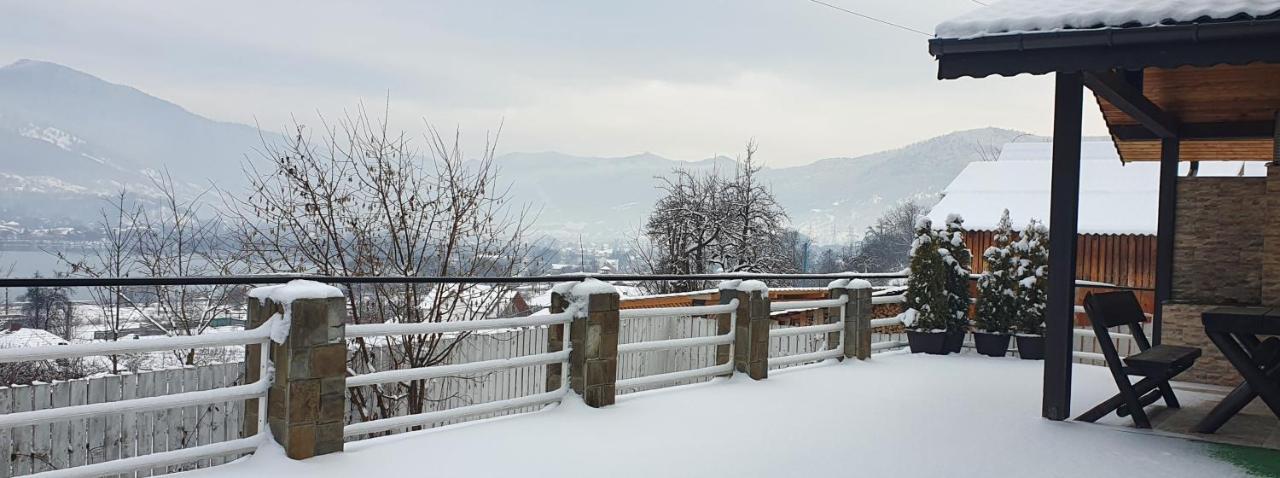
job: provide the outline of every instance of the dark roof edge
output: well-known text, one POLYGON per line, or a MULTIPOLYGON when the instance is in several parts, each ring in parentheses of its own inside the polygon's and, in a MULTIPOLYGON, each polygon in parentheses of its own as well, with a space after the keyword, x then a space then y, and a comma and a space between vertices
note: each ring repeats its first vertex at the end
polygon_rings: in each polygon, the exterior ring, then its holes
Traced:
POLYGON ((934 38, 929 40, 929 51, 931 55, 941 58, 947 55, 969 53, 987 53, 1065 48, 1127 46, 1159 44, 1194 43, 1280 36, 1280 19, 1271 18, 1219 22, 1075 30, 1062 30, 1003 34, 964 39, 958 38, 934 38))

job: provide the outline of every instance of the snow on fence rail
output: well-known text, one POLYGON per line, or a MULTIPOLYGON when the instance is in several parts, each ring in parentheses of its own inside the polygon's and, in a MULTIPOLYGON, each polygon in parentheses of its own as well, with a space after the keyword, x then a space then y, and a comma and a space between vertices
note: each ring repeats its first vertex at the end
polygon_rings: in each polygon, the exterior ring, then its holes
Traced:
MULTIPOLYGON (((567 370, 570 356, 569 327, 565 327, 565 350, 459 364, 420 367, 390 370, 353 375, 346 379, 346 387, 350 388, 388 383, 477 374, 507 369, 560 363, 567 370)), ((568 393, 568 374, 562 374, 560 388, 541 393, 441 410, 377 419, 343 426, 343 434, 348 437, 364 435, 402 428, 428 425, 474 415, 499 412, 512 409, 536 406, 559 402, 568 393)), ((348 334, 360 337, 431 334, 548 326, 569 324, 574 320, 575 310, 545 315, 502 319, 435 323, 347 325, 348 334)))
MULTIPOLYGON (((198 391, 188 391, 148 397, 123 398, 118 401, 50 407, 51 403, 44 403, 47 384, 36 385, 37 409, 0 414, 0 430, 9 430, 19 446, 26 436, 25 427, 33 427, 33 435, 50 429, 40 425, 55 423, 76 423, 83 420, 123 414, 127 415, 245 400, 258 399, 258 432, 266 427, 266 394, 271 382, 269 363, 263 360, 258 380, 252 383, 198 391)), ((30 347, 0 350, 0 363, 63 359, 90 356, 163 351, 235 345, 255 345, 268 348, 275 330, 284 318, 276 317, 260 326, 249 330, 193 336, 153 338, 128 341, 30 347)), ((34 465, 29 471, 21 464, 13 473, 34 472, 34 477, 92 477, 192 462, 255 450, 261 441, 260 434, 221 442, 174 449, 80 466, 80 456, 69 462, 70 468, 53 469, 50 464, 34 465)), ((46 437, 40 436, 31 440, 43 443, 46 437)), ((57 433, 71 428, 53 427, 57 433)), ((189 428, 183 432, 195 432, 189 428)))

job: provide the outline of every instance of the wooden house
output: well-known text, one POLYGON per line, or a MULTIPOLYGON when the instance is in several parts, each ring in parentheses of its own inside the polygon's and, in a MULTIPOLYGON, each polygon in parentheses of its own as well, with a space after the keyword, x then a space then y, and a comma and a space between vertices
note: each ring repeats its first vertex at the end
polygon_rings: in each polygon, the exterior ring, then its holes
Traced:
MULTIPOLYGON (((1147 313, 1155 314, 1156 246, 1159 164, 1147 161, 1123 162, 1113 141, 1086 141, 1081 143, 1081 195, 1077 228, 1076 280, 1103 283, 1134 290, 1147 313)), ((968 230, 966 241, 974 258, 972 266, 975 273, 985 270, 982 253, 992 245, 1001 213, 1008 209, 1015 231, 1021 230, 1031 219, 1049 222, 1052 146, 1050 142, 1006 143, 996 160, 970 163, 944 190, 942 199, 931 209, 929 217, 935 225, 943 224, 949 214, 960 214, 968 230)), ((1256 161, 1220 161, 1192 169, 1189 163, 1182 164, 1180 177, 1265 177, 1265 163, 1256 161)), ((1080 286, 1077 290, 1077 304, 1081 303, 1085 294, 1095 289, 1080 286)), ((1081 314, 1077 324, 1087 325, 1081 314)))

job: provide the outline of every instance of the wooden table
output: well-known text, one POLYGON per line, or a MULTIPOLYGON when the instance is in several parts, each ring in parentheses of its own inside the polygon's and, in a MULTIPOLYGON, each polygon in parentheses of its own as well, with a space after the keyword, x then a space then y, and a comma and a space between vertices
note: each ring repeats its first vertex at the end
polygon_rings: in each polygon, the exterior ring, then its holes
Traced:
POLYGON ((1280 418, 1280 339, 1273 337, 1261 341, 1259 335, 1280 336, 1280 308, 1262 307, 1216 307, 1202 312, 1202 320, 1207 335, 1245 380, 1223 399, 1193 430, 1199 433, 1214 433, 1256 397, 1260 396, 1276 416, 1280 418))

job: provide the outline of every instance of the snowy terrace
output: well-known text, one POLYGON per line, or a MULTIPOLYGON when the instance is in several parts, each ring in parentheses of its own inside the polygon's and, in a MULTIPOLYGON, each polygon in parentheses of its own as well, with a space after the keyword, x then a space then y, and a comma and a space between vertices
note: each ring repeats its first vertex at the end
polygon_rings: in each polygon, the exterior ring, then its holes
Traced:
MULTIPOLYGON (((753 381, 742 375, 705 383, 625 395, 615 406, 593 410, 574 397, 537 412, 349 443, 345 452, 299 461, 288 459, 277 445, 269 445, 239 462, 180 475, 184 477, 293 476, 305 477, 394 476, 409 472, 426 476, 549 476, 561 477, 742 476, 1126 476, 1219 477, 1246 476, 1246 470, 1228 462, 1229 450, 1193 441, 1135 432, 1115 418, 1112 427, 1039 419, 1041 363, 1010 358, 994 359, 970 355, 938 357, 889 352, 865 361, 826 362, 776 372, 766 381, 753 381)), ((1105 368, 1077 364, 1074 401, 1083 408, 1115 393, 1105 368)), ((1183 404, 1193 404, 1203 395, 1182 390, 1183 404)))
MULTIPOLYGON (((619 290, 590 277, 556 285, 549 310, 532 316, 433 323, 343 324, 342 291, 315 283, 260 288, 250 295, 248 331, 0 351, 0 362, 160 350, 176 347, 249 345, 246 362, 213 370, 189 368, 93 379, 87 389, 67 382, 0 389, 0 444, 0 467, 15 476, 103 476, 138 470, 158 474, 195 470, 212 476, 329 474, 346 477, 356 470, 408 469, 422 459, 442 475, 575 475, 597 467, 536 468, 532 457, 584 453, 606 468, 612 456, 660 456, 664 459, 614 472, 625 475, 684 474, 767 476, 810 470, 858 469, 874 472, 952 470, 952 476, 987 474, 1019 465, 1007 461, 967 463, 995 445, 1005 454, 1049 464, 1046 477, 1080 472, 1077 457, 1039 451, 1038 442, 1066 439, 1082 450, 1110 449, 1117 462, 1107 470, 1137 470, 1144 465, 1119 458, 1135 454, 1174 453, 1178 458, 1147 469, 1194 470, 1226 477, 1239 471, 1214 458, 1216 449, 1179 439, 1125 433, 1124 419, 1113 419, 1113 428, 1051 423, 1035 417, 1041 362, 971 356, 923 357, 901 354, 900 287, 874 287, 862 278, 838 278, 825 287, 768 287, 760 281, 731 279, 712 290, 617 300, 619 290), (363 338, 371 343, 409 335, 448 337, 470 332, 446 363, 384 370, 351 362, 350 339, 363 338), (419 413, 401 409, 371 419, 352 414, 352 391, 422 381, 432 404, 419 413), (735 436, 780 443, 746 460, 722 460, 741 443, 735 436), (252 343, 272 344, 271 362, 262 363, 252 343), (906 459, 927 449, 936 461, 906 459), (321 382, 311 399, 299 391, 321 382), (591 373, 593 363, 617 373, 591 373), (309 355, 309 366, 290 364, 309 355), (860 454, 832 453, 834 446, 860 454), (962 470, 944 463, 967 462, 962 470)), ((1077 401, 1087 405, 1112 392, 1104 368, 1079 365, 1077 401)), ((1211 393, 1183 392, 1188 408, 1217 399, 1211 393)), ((1079 350, 1077 360, 1096 363, 1096 354, 1079 350)), ((899 274, 866 275, 881 282, 900 278, 899 274)), ((1088 333, 1078 335, 1081 344, 1093 342, 1088 333)))

